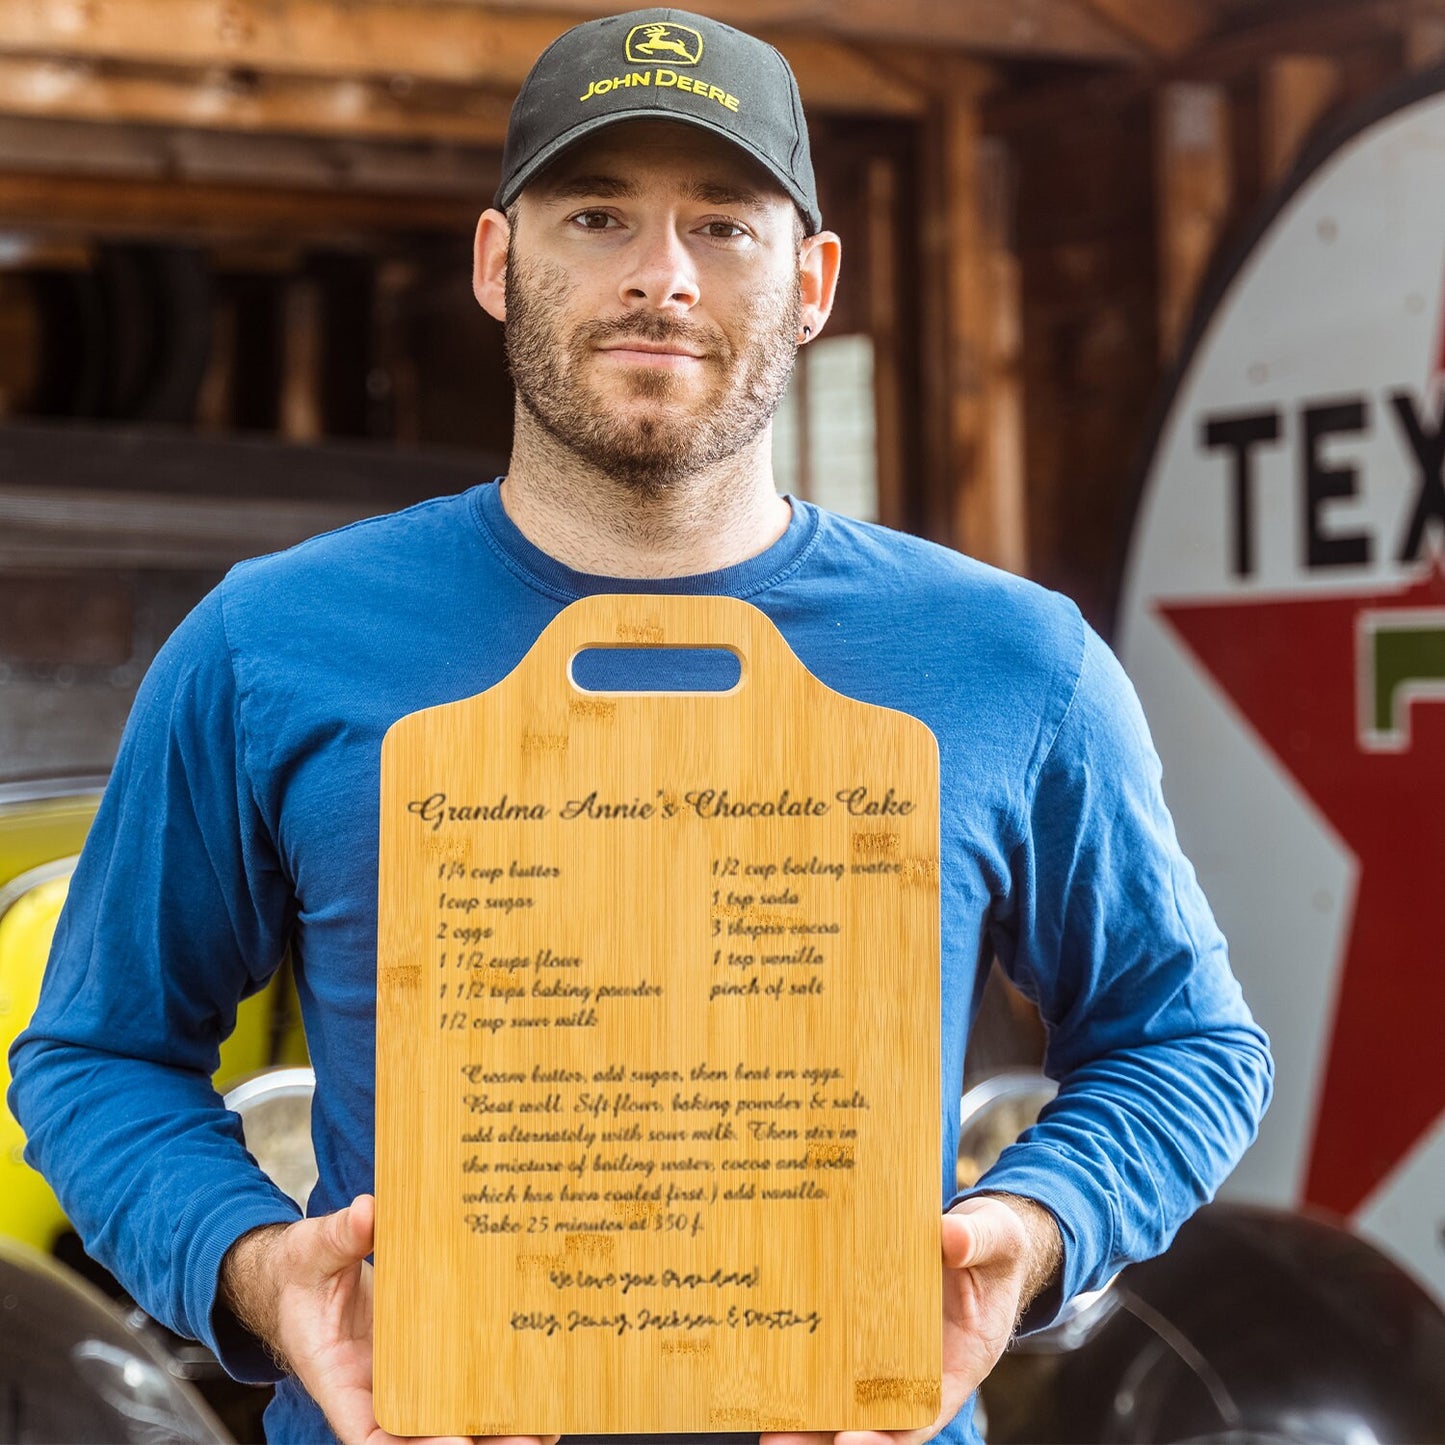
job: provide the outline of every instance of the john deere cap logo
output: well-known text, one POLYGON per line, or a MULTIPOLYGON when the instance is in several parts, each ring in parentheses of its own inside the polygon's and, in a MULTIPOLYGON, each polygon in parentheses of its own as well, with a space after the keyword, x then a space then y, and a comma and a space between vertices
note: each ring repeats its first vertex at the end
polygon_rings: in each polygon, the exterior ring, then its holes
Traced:
POLYGON ((695 66, 700 62, 703 50, 703 38, 699 32, 689 27, 663 23, 650 23, 634 27, 627 36, 625 54, 628 62, 645 64, 665 59, 672 64, 695 66))

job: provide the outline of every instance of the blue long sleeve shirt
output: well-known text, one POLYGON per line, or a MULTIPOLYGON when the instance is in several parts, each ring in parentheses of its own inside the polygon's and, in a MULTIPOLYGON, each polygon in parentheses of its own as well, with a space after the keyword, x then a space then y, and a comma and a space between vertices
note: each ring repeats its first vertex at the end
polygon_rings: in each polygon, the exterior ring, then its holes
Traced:
MULTIPOLYGON (((1160 791, 1160 767, 1132 689, 1112 655, 1067 600, 945 549, 794 501, 788 532, 760 556, 710 574, 645 581, 579 575, 532 546, 506 516, 495 484, 341 530, 236 568, 174 634, 145 679, 59 925, 39 1009, 12 1051, 12 1106, 28 1134, 28 1158, 49 1177, 85 1243, 159 1320, 210 1345, 240 1379, 275 1379, 274 1365, 216 1301, 222 1255, 248 1229, 296 1217, 294 1208, 257 1170, 208 1081, 240 1000, 265 985, 290 944, 317 1089, 312 1121, 320 1175, 309 1209, 323 1214, 372 1189, 379 760, 385 730, 404 714, 476 694, 506 676, 561 607, 591 592, 671 592, 738 596, 767 612, 806 667, 837 692, 918 716, 939 741, 942 808, 942 1207, 951 1203, 965 1047, 991 957, 1041 1009, 1059 1098, 979 1184, 1040 1200, 1058 1219, 1065 1247, 1058 1300, 1100 1284, 1123 1263, 1156 1254, 1218 1185, 1252 1139, 1271 1088, 1269 1052, 1228 967, 1226 947, 1178 843, 1160 791)), ((328 1439, 321 1415, 293 1380, 284 1380, 266 1421, 272 1441, 328 1439)), ((974 1441, 969 1409, 940 1438, 974 1441)))

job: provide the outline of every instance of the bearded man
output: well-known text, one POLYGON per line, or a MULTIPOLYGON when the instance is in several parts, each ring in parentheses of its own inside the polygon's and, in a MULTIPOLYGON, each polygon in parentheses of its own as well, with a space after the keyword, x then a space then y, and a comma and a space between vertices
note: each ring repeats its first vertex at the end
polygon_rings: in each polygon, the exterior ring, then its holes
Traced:
POLYGON ((1159 794, 1159 769, 1132 692, 1113 658, 1068 601, 943 549, 776 494, 769 431, 797 352, 826 324, 839 268, 840 240, 822 227, 798 94, 783 57, 751 36, 684 12, 657 9, 579 25, 543 54, 514 107, 498 196, 477 227, 474 285, 479 304, 503 322, 517 394, 514 454, 505 478, 239 566, 179 629, 148 675, 61 922, 42 1004, 14 1053, 14 1106, 86 1245, 166 1324, 207 1341, 240 1379, 282 1379, 266 1423, 272 1441, 381 1441, 371 1402, 372 1128, 379 766, 382 735, 400 716, 481 692, 507 675, 562 606, 594 592, 706 593, 744 598, 771 616, 803 663, 838 693, 914 713, 939 739, 942 795, 944 1403, 933 1426, 898 1439, 976 1440, 966 1403, 1016 1328, 1046 1321, 1064 1299, 1165 1246, 1182 1219, 1209 1196, 1253 1136, 1270 1089, 1270 1064, 1159 794), (290 946, 317 1084, 313 1119, 320 1175, 305 1221, 253 1166, 208 1080, 239 999, 263 985, 290 946), (1042 1123, 961 1200, 950 1183, 965 1046, 987 962, 994 955, 1043 1011, 1060 1098, 1042 1123), (689 86, 655 83, 677 47, 699 46, 689 86))

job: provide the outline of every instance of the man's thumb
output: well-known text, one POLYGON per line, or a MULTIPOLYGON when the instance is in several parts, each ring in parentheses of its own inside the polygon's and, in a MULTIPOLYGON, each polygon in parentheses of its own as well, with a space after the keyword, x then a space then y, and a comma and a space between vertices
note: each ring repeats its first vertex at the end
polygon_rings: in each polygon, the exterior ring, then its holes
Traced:
POLYGON ((1009 1241, 1001 1228, 1008 1216, 999 1217, 998 1210, 1007 1208, 992 1200, 976 1198, 964 1201, 944 1216, 942 1235, 943 1264, 949 1269, 975 1268, 993 1263, 995 1258, 1007 1252, 1009 1241))
POLYGON ((374 1245, 374 1197, 365 1194, 359 1196, 347 1207, 323 1217, 313 1262, 324 1273, 338 1273, 360 1262, 372 1252, 374 1245))

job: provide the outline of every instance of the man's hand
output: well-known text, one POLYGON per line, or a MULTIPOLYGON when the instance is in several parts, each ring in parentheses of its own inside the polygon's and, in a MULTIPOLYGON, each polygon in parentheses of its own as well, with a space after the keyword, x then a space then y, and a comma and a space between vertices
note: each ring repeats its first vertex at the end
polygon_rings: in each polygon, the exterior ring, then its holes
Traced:
MULTIPOLYGON (((398 1445, 397 1438, 382 1430, 375 1419, 372 1391, 372 1268, 365 1258, 373 1249, 374 1199, 363 1194, 347 1208, 327 1216, 254 1230, 233 1244, 222 1264, 221 1288, 225 1302, 284 1368, 292 1372, 323 1412, 343 1445, 398 1445)), ((507 1437, 508 1445, 557 1445, 555 1437, 507 1437)), ((459 1438, 433 1445, 469 1445, 459 1438)))
POLYGON ((951 1422, 1003 1353, 1027 1304, 1053 1279, 1063 1256, 1057 1221, 1040 1204, 1012 1196, 975 1196, 956 1205, 942 1220, 943 1310, 942 1410, 929 1427, 899 1432, 847 1431, 831 1437, 825 1434, 763 1434, 759 1445, 821 1445, 831 1439, 839 1445, 917 1445, 932 1438, 951 1422))

